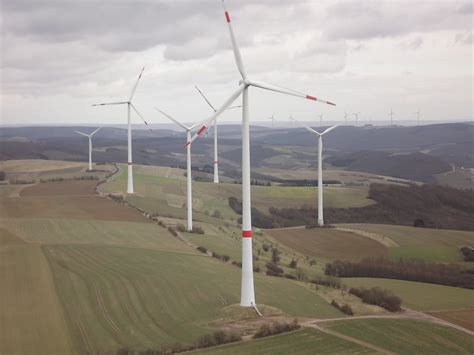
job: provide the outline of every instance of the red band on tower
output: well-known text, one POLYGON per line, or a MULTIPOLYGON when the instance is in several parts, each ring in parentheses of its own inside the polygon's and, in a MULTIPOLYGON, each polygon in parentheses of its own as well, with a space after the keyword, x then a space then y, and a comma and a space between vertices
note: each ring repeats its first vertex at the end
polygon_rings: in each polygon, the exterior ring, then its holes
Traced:
POLYGON ((132 166, 133 165, 132 162, 128 162, 128 166, 132 166))
POLYGON ((313 96, 308 95, 307 94, 306 99, 317 101, 317 98, 313 96))
POLYGON ((252 232, 251 230, 249 231, 242 231, 242 237, 245 238, 252 238, 252 232))
POLYGON ((227 22, 228 23, 232 22, 230 21, 230 17, 227 11, 225 11, 225 14, 227 22))

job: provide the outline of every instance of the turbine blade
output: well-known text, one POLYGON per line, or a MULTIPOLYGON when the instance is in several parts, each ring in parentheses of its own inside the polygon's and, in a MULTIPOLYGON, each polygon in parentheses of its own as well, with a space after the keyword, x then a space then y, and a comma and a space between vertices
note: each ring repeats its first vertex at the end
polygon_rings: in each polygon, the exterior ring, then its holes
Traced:
POLYGON ((195 83, 193 83, 195 88, 196 88, 196 89, 206 102, 212 109, 215 112, 216 111, 215 107, 214 107, 203 93, 198 87, 195 83))
POLYGON ((97 129, 93 131, 90 135, 91 137, 101 129, 103 127, 98 127, 97 129))
POLYGON ((231 106, 226 109, 228 110, 233 109, 240 108, 243 106, 241 105, 237 105, 235 106, 231 106))
POLYGON ((128 104, 128 102, 126 101, 122 102, 116 102, 104 103, 94 104, 91 106, 98 106, 111 105, 115 105, 128 104))
POLYGON ((184 147, 186 148, 187 146, 193 142, 200 136, 203 131, 207 129, 207 128, 213 121, 217 119, 219 115, 229 107, 237 98, 242 92, 245 87, 245 84, 241 84, 237 90, 227 99, 224 103, 210 118, 206 119, 200 123, 198 125, 202 125, 196 133, 192 136, 191 140, 186 143, 184 147))
POLYGON ((165 112, 155 107, 155 111, 156 110, 169 119, 179 126, 186 130, 186 131, 190 129, 190 128, 181 123, 165 112))
POLYGON ((320 133, 308 126, 299 121, 292 117, 290 117, 290 119, 296 122, 303 127, 309 131, 318 135, 318 136, 321 135, 320 133))
POLYGON ((234 56, 236 63, 238 69, 243 79, 246 79, 246 76, 244 67, 242 59, 239 48, 238 48, 233 29, 231 22, 230 16, 225 6, 224 0, 222 0, 223 7, 224 9, 225 15, 229 30, 230 37, 231 39, 234 56))
POLYGON ((320 99, 314 96, 304 94, 291 89, 280 87, 272 84, 268 84, 260 81, 252 81, 248 80, 248 84, 263 89, 282 93, 302 98, 320 102, 331 105, 336 106, 334 103, 320 99))
POLYGON ((145 68, 144 66, 141 71, 133 88, 130 96, 129 101, 131 101, 134 95, 139 82, 142 76, 143 72, 145 68))
POLYGON ((136 113, 142 120, 148 128, 151 132, 152 130, 148 123, 138 111, 134 105, 130 102, 130 104, 133 109, 136 113))
POLYGON ((328 133, 340 125, 342 123, 339 123, 331 127, 326 129, 326 130, 321 133, 321 136, 326 134, 328 133))
POLYGON ((90 136, 86 134, 78 131, 74 131, 74 132, 84 136, 88 137, 90 136))

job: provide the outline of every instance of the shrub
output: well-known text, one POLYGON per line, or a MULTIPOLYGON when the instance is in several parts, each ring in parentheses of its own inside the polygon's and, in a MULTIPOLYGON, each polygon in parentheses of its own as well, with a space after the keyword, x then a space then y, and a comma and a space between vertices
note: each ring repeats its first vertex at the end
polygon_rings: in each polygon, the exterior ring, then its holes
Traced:
POLYGON ((238 261, 232 261, 232 265, 235 265, 241 268, 242 266, 242 262, 238 261))
POLYGON ((262 246, 262 247, 265 252, 268 252, 270 248, 271 247, 267 244, 265 242, 262 246))
POLYGON ((474 250, 472 247, 468 247, 464 246, 465 247, 461 247, 460 250, 464 258, 464 261, 469 262, 470 262, 474 261, 474 250))
POLYGON ((348 292, 360 298, 364 303, 376 305, 381 307, 391 312, 396 312, 401 311, 401 299, 388 290, 378 287, 374 287, 369 289, 363 288, 351 288, 348 292))
POLYGON ((293 269, 296 269, 297 265, 297 260, 293 259, 292 259, 288 266, 293 269))
POLYGON ((198 246, 196 249, 203 253, 207 253, 207 248, 206 248, 202 246, 198 246))
POLYGON ((254 334, 253 338, 256 339, 270 336, 299 329, 300 327, 296 319, 291 323, 283 322, 275 322, 271 324, 262 324, 258 331, 254 334))
POLYGON ((4 181, 6 176, 6 175, 4 171, 0 171, 0 181, 4 181))
POLYGON ((222 215, 220 211, 218 210, 214 210, 214 213, 213 211, 212 217, 221 219, 222 217, 222 215))
POLYGON ((327 277, 321 278, 312 279, 310 282, 314 284, 326 286, 338 289, 342 288, 342 284, 339 278, 330 276, 325 276, 327 277))
POLYGON ((341 306, 342 305, 338 304, 335 300, 332 300, 331 305, 338 309, 345 314, 350 315, 352 316, 353 314, 352 308, 349 305, 345 304, 341 306))
POLYGON ((272 262, 276 264, 280 261, 281 257, 280 256, 281 253, 277 248, 273 247, 272 250, 272 262))
POLYGON ((191 232, 191 233, 200 234, 205 234, 203 228, 199 226, 194 226, 191 232))
POLYGON ((296 269, 295 277, 300 281, 307 281, 308 278, 305 272, 300 268, 296 269))
POLYGON ((286 273, 285 275, 284 273, 284 277, 290 279, 295 280, 298 278, 294 275, 290 274, 286 273))
POLYGON ((253 271, 257 273, 259 273, 261 270, 259 266, 257 265, 253 267, 253 271))
POLYGON ((282 269, 276 264, 272 262, 270 262, 266 264, 266 268, 267 268, 266 274, 270 276, 276 276, 281 277, 283 273, 283 269, 282 269))
POLYGON ((187 229, 183 224, 179 223, 178 223, 175 228, 176 228, 177 231, 182 232, 186 232, 187 230, 187 229))

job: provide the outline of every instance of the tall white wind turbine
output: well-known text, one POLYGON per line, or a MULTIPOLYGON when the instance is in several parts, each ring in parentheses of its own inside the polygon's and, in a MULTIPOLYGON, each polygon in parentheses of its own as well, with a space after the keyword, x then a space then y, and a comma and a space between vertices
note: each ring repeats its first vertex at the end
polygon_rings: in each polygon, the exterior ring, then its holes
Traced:
POLYGON ((89 134, 84 133, 79 131, 74 131, 77 133, 83 136, 88 137, 89 145, 89 169, 87 170, 91 171, 92 169, 92 136, 98 132, 101 128, 102 127, 99 127, 91 133, 89 134))
MULTIPOLYGON (((214 125, 214 159, 213 163, 214 171, 213 182, 215 183, 219 183, 219 179, 218 166, 219 162, 218 159, 217 138, 217 122, 215 119, 213 123, 214 125)), ((215 108, 204 94, 197 86, 198 85, 194 84, 195 88, 214 112, 217 112, 216 108, 215 108)), ((239 108, 242 106, 238 105, 237 106, 233 106, 226 108, 228 109, 239 108)))
POLYGON ((130 96, 128 101, 105 103, 95 104, 91 106, 119 105, 127 105, 127 112, 128 134, 128 172, 127 193, 130 194, 134 193, 133 176, 132 149, 132 139, 131 116, 131 107, 135 111, 138 116, 142 119, 144 123, 148 126, 147 122, 134 106, 132 100, 139 82, 142 76, 143 72, 145 68, 143 67, 133 88, 130 96))
MULTIPOLYGON (((187 230, 191 232, 193 228, 192 225, 192 178, 191 155, 191 145, 187 145, 187 205, 187 230)), ((191 138, 191 134, 193 129, 201 123, 199 122, 188 127, 175 119, 165 112, 157 108, 154 109, 159 112, 186 131, 187 138, 188 142, 191 138)))
POLYGON ((297 121, 299 123, 305 128, 309 131, 317 135, 318 137, 318 226, 324 226, 323 207, 323 183, 322 164, 323 158, 322 160, 323 142, 323 136, 339 126, 339 124, 333 126, 327 129, 320 133, 308 126, 302 123, 297 121))
POLYGON ((228 99, 215 114, 205 121, 203 125, 186 145, 191 144, 206 128, 224 110, 235 100, 242 94, 242 272, 241 295, 240 305, 243 307, 256 307, 255 300, 253 273, 252 246, 251 205, 250 164, 249 110, 249 87, 253 87, 272 91, 294 96, 335 106, 333 103, 290 89, 275 85, 253 80, 247 76, 239 49, 237 45, 229 14, 226 9, 223 1, 225 16, 227 22, 235 60, 239 72, 242 78, 239 87, 228 99))

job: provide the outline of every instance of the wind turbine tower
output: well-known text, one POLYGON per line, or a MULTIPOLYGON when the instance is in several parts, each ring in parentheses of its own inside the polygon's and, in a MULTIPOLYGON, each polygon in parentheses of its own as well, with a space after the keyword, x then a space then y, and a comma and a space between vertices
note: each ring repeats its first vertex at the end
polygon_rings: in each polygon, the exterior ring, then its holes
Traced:
POLYGON ((322 127, 322 123, 324 114, 321 114, 317 116, 320 118, 319 124, 319 127, 322 127))
POLYGON ((324 226, 323 207, 323 183, 322 164, 323 158, 322 160, 323 142, 323 136, 331 131, 340 125, 338 124, 327 129, 320 133, 308 126, 304 124, 300 123, 302 126, 312 133, 316 134, 318 137, 318 223, 319 227, 324 226))
POLYGON ((255 299, 253 273, 252 242, 251 207, 250 163, 249 111, 249 87, 253 87, 281 93, 294 96, 335 106, 335 104, 320 99, 314 96, 304 94, 293 90, 251 79, 247 76, 242 59, 240 51, 237 45, 229 14, 224 5, 225 18, 227 22, 236 64, 242 78, 239 84, 239 88, 235 91, 215 114, 205 121, 203 125, 186 145, 191 144, 209 124, 229 106, 235 100, 242 94, 242 272, 241 295, 240 305, 243 307, 256 307, 255 299))
POLYGON ((128 101, 105 103, 95 104, 91 106, 121 105, 127 105, 127 112, 128 134, 128 170, 127 189, 127 193, 130 194, 134 193, 133 174, 132 151, 132 139, 131 116, 131 107, 135 111, 138 116, 142 119, 144 123, 148 126, 147 122, 134 106, 132 100, 139 82, 142 76, 143 72, 145 68, 143 67, 133 88, 130 96, 128 101))
POLYGON ((393 117, 394 113, 392 109, 391 109, 389 114, 390 118, 390 123, 392 127, 393 125, 393 117))
POLYGON ((89 145, 89 171, 92 171, 92 136, 98 132, 101 128, 102 127, 99 127, 91 133, 89 134, 84 133, 79 131, 74 131, 77 133, 83 136, 84 136, 88 137, 89 145))
MULTIPOLYGON (((187 231, 193 231, 192 220, 192 177, 191 154, 191 145, 187 145, 186 149, 187 149, 187 200, 186 207, 187 205, 187 231)), ((187 138, 188 142, 191 138, 191 133, 194 128, 200 124, 199 122, 189 127, 183 124, 172 117, 168 114, 158 108, 154 108, 159 112, 186 131, 187 138)))
POLYGON ((358 113, 353 113, 354 117, 355 115, 356 126, 358 126, 358 119, 360 112, 356 112, 358 113))
POLYGON ((420 110, 419 108, 417 112, 414 113, 417 114, 417 125, 420 126, 420 110))

